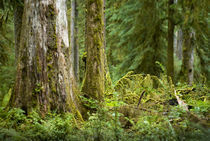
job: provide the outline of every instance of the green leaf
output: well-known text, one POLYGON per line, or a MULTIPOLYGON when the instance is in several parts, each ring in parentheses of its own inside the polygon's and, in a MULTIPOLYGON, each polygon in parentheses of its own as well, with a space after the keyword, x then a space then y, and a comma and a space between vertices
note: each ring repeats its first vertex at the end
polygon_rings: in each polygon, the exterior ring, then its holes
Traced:
POLYGON ((12 89, 9 89, 8 93, 4 96, 2 103, 2 107, 6 107, 8 104, 11 97, 12 89))

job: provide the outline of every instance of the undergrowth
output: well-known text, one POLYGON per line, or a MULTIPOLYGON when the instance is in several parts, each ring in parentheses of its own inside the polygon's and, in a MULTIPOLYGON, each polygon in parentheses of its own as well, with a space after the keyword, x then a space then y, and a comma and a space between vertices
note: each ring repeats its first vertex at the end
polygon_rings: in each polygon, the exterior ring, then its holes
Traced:
MULTIPOLYGON (((190 87, 186 85, 175 86, 171 83, 169 83, 165 75, 161 75, 160 78, 150 75, 134 74, 130 72, 106 89, 104 103, 99 106, 97 101, 91 100, 88 101, 86 106, 97 109, 97 112, 89 113, 89 119, 83 122, 76 120, 75 122, 75 117, 70 113, 60 114, 54 113, 50 113, 44 117, 40 117, 38 113, 32 112, 27 116, 22 109, 15 109, 6 110, 4 107, 0 108, 0 140, 9 141, 57 141, 138 141, 192 141, 206 141, 210 139, 209 119, 210 115, 210 102, 209 104, 210 93, 209 88, 205 85, 194 85, 190 87), (188 104, 189 111, 185 111, 178 105, 173 91, 176 91, 178 95, 184 102, 188 104)), ((83 101, 88 99, 82 98, 83 101)))

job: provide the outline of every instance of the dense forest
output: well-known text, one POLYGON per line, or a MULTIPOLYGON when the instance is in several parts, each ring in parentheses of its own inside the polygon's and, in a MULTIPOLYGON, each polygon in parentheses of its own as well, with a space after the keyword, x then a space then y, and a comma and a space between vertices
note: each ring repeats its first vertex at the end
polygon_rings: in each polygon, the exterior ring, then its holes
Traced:
POLYGON ((210 141, 210 35, 209 31, 210 23, 210 1, 206 0, 0 0, 0 140, 5 141, 107 141, 210 141))

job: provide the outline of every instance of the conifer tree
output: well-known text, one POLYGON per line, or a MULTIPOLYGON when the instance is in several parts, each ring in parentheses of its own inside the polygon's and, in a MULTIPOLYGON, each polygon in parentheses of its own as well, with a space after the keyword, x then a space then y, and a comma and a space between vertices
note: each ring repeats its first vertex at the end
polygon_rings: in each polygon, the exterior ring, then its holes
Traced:
POLYGON ((71 58, 74 63, 73 64, 74 69, 75 77, 78 83, 79 79, 79 47, 77 39, 78 30, 77 25, 78 12, 77 7, 77 1, 75 0, 71 0, 71 36, 70 40, 71 39, 70 43, 71 49, 71 54, 72 58, 71 58))
POLYGON ((10 102, 11 106, 21 108, 27 112, 29 112, 34 109, 44 114, 51 110, 55 110, 58 112, 78 112, 79 106, 78 99, 76 93, 76 87, 73 68, 73 63, 70 57, 70 49, 69 44, 67 23, 66 8, 66 0, 56 0, 52 1, 50 0, 44 1, 24 0, 24 7, 22 25, 20 37, 20 45, 18 50, 17 73, 15 85, 13 94, 10 102))
POLYGON ((174 3, 174 0, 169 0, 168 3, 168 44, 167 57, 168 55, 167 62, 167 74, 172 80, 173 82, 174 80, 174 26, 175 28, 173 18, 173 11, 175 11, 171 8, 174 3))
POLYGON ((107 40, 108 56, 108 60, 111 65, 110 72, 115 72, 111 74, 114 81, 129 71, 133 71, 136 73, 142 73, 146 74, 159 75, 161 71, 160 67, 156 64, 156 60, 157 61, 164 65, 166 64, 167 42, 167 31, 165 27, 167 27, 166 21, 167 13, 166 9, 167 1, 161 1, 147 0, 135 1, 131 0, 123 1, 118 0, 116 1, 108 1, 107 20, 107 40), (147 10, 152 9, 154 10, 147 10))
POLYGON ((85 96, 101 101, 103 99, 104 89, 104 76, 105 72, 104 63, 104 56, 105 58, 104 51, 104 4, 103 0, 96 0, 94 1, 90 0, 86 0, 86 6, 87 10, 86 17, 86 47, 87 53, 86 70, 85 79, 83 83, 82 92, 83 92, 85 96))

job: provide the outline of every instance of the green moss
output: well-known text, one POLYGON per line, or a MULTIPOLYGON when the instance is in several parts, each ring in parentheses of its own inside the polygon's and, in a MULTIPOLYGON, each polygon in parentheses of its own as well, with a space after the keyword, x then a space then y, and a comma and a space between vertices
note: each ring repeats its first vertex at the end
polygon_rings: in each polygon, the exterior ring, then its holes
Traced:
POLYGON ((56 93, 56 87, 54 83, 52 81, 51 85, 52 83, 51 87, 51 91, 54 93, 56 93))
POLYGON ((32 93, 33 96, 34 94, 34 96, 38 94, 41 94, 43 90, 43 88, 42 84, 38 82, 39 83, 36 83, 35 87, 32 93))
POLYGON ((64 41, 63 43, 63 39, 61 43, 61 48, 64 48, 65 46, 64 41))
POLYGON ((86 36, 91 36, 86 39, 89 39, 86 44, 88 45, 88 50, 91 50, 91 52, 86 52, 89 54, 86 56, 91 58, 87 58, 87 68, 85 76, 85 80, 83 82, 82 87, 82 91, 86 96, 90 97, 99 101, 103 101, 104 89, 104 79, 105 75, 104 60, 104 48, 103 44, 104 40, 103 33, 104 26, 103 21, 103 0, 90 0, 87 6, 88 7, 87 16, 87 28, 89 32, 90 30, 90 34, 86 34, 86 36), (96 68, 92 66, 96 63, 96 68), (92 28, 92 25, 94 25, 94 28, 92 28), (90 79, 90 76, 94 76, 92 77, 90 79), (94 44, 91 46, 89 45, 94 44), (88 20, 91 19, 93 20, 88 20))
POLYGON ((53 4, 52 4, 48 6, 49 8, 49 12, 51 15, 52 16, 56 15, 55 14, 55 9, 53 4))

